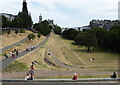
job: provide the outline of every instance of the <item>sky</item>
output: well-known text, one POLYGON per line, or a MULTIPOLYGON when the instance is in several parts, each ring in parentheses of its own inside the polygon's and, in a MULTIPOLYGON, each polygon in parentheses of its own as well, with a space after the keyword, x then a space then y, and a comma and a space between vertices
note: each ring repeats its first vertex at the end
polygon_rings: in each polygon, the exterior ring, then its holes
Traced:
MULTIPOLYGON (((65 28, 66 27, 81 27, 87 25, 89 25, 89 22, 94 19, 104 20, 105 19, 114 20, 118 19, 118 4, 119 0, 25 0, 27 1, 27 5, 29 13, 31 13, 32 19, 34 23, 38 23, 39 19, 39 15, 41 14, 43 18, 43 20, 48 19, 54 20, 54 23, 60 26, 65 28)), ((22 4, 23 0, 0 0, 0 13, 9 13, 15 15, 17 15, 19 11, 22 11, 22 4)))

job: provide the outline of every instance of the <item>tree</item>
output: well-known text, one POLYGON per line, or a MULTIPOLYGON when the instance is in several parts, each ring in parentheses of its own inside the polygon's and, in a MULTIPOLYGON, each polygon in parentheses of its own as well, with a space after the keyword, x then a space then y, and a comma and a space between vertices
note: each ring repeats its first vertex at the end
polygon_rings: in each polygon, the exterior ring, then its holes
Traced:
POLYGON ((30 15, 29 15, 25 12, 19 12, 18 14, 18 18, 19 16, 23 21, 23 28, 30 28, 31 27, 33 22, 32 23, 32 19, 30 15))
POLYGON ((76 30, 71 28, 72 29, 67 29, 64 31, 63 32, 62 36, 65 38, 69 39, 74 40, 74 37, 78 35, 76 34, 80 33, 76 30))
POLYGON ((36 36, 32 33, 28 35, 28 39, 30 40, 35 39, 36 36))
POLYGON ((110 50, 118 52, 119 50, 120 52, 120 45, 119 47, 120 39, 120 29, 112 29, 106 33, 105 38, 105 43, 104 48, 110 49, 110 50))
POLYGON ((90 47, 93 47, 91 46, 95 47, 97 43, 97 40, 95 34, 93 30, 88 30, 84 32, 80 32, 74 39, 75 42, 79 45, 83 45, 87 47, 89 49, 87 51, 89 52, 90 51, 90 47))
POLYGON ((39 39, 41 36, 41 34, 39 32, 37 36, 39 39))
POLYGON ((106 30, 103 28, 96 28, 92 29, 94 30, 97 40, 97 44, 100 46, 104 46, 104 42, 105 44, 104 39, 106 38, 104 38, 106 34, 106 30))
POLYGON ((2 28, 8 27, 8 25, 9 21, 7 19, 3 14, 2 17, 2 28))
POLYGON ((57 34, 61 35, 62 30, 61 27, 57 26, 56 25, 54 30, 55 34, 57 34))
POLYGON ((43 21, 37 25, 37 23, 35 27, 36 27, 35 30, 43 35, 45 35, 45 36, 49 34, 51 31, 50 27, 49 29, 49 24, 46 20, 44 21, 43 21))

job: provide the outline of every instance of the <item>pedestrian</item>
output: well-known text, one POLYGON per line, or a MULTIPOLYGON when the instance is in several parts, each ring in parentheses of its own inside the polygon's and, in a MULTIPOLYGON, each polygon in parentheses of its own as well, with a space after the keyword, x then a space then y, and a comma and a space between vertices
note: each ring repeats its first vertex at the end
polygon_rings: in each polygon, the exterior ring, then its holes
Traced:
POLYGON ((73 80, 77 80, 77 77, 76 72, 73 78, 73 80))
POLYGON ((32 62, 31 65, 31 69, 34 73, 34 67, 33 66, 34 62, 32 62))
POLYGON ((12 58, 14 58, 14 51, 12 51, 12 58))
POLYGON ((14 53, 16 50, 17 49, 14 49, 14 53))
POLYGON ((7 58, 8 58, 8 56, 5 52, 4 56, 7 58))
POLYGON ((16 50, 16 57, 18 57, 18 50, 16 50))

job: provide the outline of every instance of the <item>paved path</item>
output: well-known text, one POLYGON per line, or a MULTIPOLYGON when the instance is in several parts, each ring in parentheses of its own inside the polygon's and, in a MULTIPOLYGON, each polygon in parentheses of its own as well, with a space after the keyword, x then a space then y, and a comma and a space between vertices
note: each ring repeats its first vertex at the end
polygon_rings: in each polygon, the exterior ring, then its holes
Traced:
POLYGON ((0 52, 4 52, 4 51, 9 49, 23 42, 29 38, 27 37, 25 37, 25 38, 17 42, 5 47, 1 49, 0 48, 0 52))
POLYGON ((74 52, 63 40, 61 41, 67 46, 69 50, 71 50, 76 57, 84 64, 87 65, 87 63, 74 52))
POLYGON ((48 51, 49 51, 52 58, 56 63, 57 64, 62 67, 67 68, 72 68, 72 67, 59 61, 55 56, 51 49, 47 47, 46 47, 48 51))
POLYGON ((71 79, 42 79, 30 81, 21 80, 15 79, 17 80, 3 80, 3 84, 1 85, 118 85, 118 79, 79 79, 76 81, 75 81, 71 79))
MULTIPOLYGON (((74 73, 78 73, 76 74, 80 76, 77 77, 80 78, 80 77, 88 75, 88 76, 91 75, 102 75, 100 74, 105 75, 110 75, 111 77, 112 73, 113 72, 108 71, 110 72, 103 72, 95 71, 91 71, 87 70, 89 71, 78 69, 80 70, 72 69, 74 70, 69 70, 65 69, 67 70, 63 69, 65 70, 35 70, 35 72, 34 76, 40 78, 58 78, 58 77, 62 78, 62 75, 64 78, 64 76, 68 77, 67 76, 69 77, 70 75, 72 80, 72 75, 74 75, 74 73)), ((2 78, 5 79, 13 79, 22 78, 22 79, 26 77, 26 74, 29 72, 27 71, 24 71, 20 72, 6 72, 2 73, 2 78)))
MULTIPOLYGON (((32 51, 30 50, 31 51, 26 51, 26 48, 25 50, 19 53, 19 57, 15 57, 13 60, 11 56, 10 57, 6 59, 6 58, 1 61, 0 62, 1 64, 2 62, 2 68, 0 68, 0 71, 6 67, 8 65, 18 58, 25 55, 25 54, 29 54, 28 53, 32 51)), ((35 47, 37 48, 41 47, 47 40, 48 39, 50 35, 49 36, 48 35, 46 39, 45 39, 37 46, 35 47)))

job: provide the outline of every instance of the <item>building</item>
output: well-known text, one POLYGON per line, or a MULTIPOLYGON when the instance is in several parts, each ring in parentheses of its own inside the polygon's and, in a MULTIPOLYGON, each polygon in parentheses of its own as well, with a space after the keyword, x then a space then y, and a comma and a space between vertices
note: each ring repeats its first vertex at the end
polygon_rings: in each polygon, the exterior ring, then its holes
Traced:
POLYGON ((118 20, 120 20, 120 0, 118 3, 118 20))
POLYGON ((0 16, 4 15, 9 21, 13 21, 15 17, 16 16, 11 14, 5 13, 0 13, 0 16))
POLYGON ((40 13, 39 19, 39 23, 43 22, 42 21, 42 17, 40 13))
POLYGON ((90 21, 90 27, 93 28, 103 28, 108 31, 112 28, 113 25, 120 25, 120 20, 94 20, 90 21))
POLYGON ((23 0, 23 5, 22 12, 26 12, 28 16, 28 14, 27 4, 26 0, 23 0))

